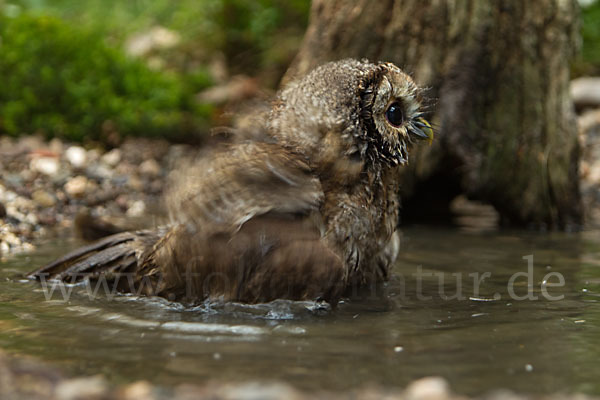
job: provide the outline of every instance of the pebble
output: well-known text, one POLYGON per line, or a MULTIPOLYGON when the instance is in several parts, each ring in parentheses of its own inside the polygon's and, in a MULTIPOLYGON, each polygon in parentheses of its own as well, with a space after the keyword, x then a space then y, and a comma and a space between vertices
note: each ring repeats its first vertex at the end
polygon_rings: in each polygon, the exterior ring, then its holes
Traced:
POLYGON ((65 157, 70 164, 74 167, 80 169, 85 167, 87 160, 87 152, 83 147, 79 146, 70 146, 65 153, 65 157))
POLYGON ((117 218, 130 217, 138 218, 148 213, 148 204, 153 204, 160 198, 166 181, 166 169, 175 167, 171 156, 176 155, 175 161, 198 154, 192 146, 178 145, 176 153, 169 153, 170 145, 163 140, 132 138, 106 153, 100 147, 87 150, 81 146, 56 139, 46 142, 36 136, 24 136, 13 140, 0 137, 0 147, 7 156, 0 164, 0 248, 3 253, 22 251, 30 249, 32 243, 51 234, 69 235, 65 230, 71 230, 76 215, 81 206, 90 207, 97 215, 117 218))
POLYGON ((123 391, 123 399, 126 400, 141 400, 139 399, 148 400, 156 398, 153 394, 154 389, 151 384, 145 381, 141 381, 128 385, 123 391))
POLYGON ((66 400, 100 399, 105 398, 108 388, 106 381, 100 376, 89 377, 66 380, 58 384, 58 385, 55 389, 55 396, 57 399, 66 400))
POLYGON ((581 107, 600 107, 600 77, 581 77, 571 81, 570 90, 571 96, 576 106, 581 107))
POLYGON ((48 146, 49 150, 55 153, 60 154, 63 152, 64 145, 62 141, 61 140, 57 138, 52 138, 48 144, 48 146))
POLYGON ((34 171, 27 169, 25 169, 18 174, 16 179, 20 179, 21 181, 30 182, 34 180, 35 176, 36 175, 34 171))
POLYGON ((77 198, 83 196, 86 192, 88 180, 85 176, 80 175, 70 179, 64 186, 64 190, 69 196, 77 198))
POLYGON ((36 171, 45 175, 51 176, 57 173, 59 169, 59 162, 57 158, 53 157, 36 157, 31 160, 30 167, 32 170, 36 171))
POLYGON ((121 151, 118 149, 114 149, 104 154, 101 158, 101 162, 111 167, 115 167, 121 160, 121 151))
POLYGON ((271 383, 249 382, 235 385, 226 385, 218 391, 221 396, 209 397, 216 398, 246 400, 280 400, 284 399, 288 400, 308 398, 303 396, 292 387, 283 383, 271 383))
POLYGON ((128 217, 140 217, 144 214, 146 210, 146 206, 144 202, 141 200, 137 200, 130 206, 126 213, 128 217))
POLYGON ((128 180, 128 186, 135 191, 142 191, 144 187, 143 183, 141 179, 135 175, 131 175, 128 180))
POLYGON ((99 160, 101 156, 101 154, 100 150, 94 148, 87 151, 87 158, 89 162, 93 162, 99 160))
POLYGON ((120 194, 115 200, 115 204, 124 211, 128 209, 128 199, 127 195, 123 194, 120 194))
POLYGON ((433 400, 446 399, 450 397, 450 391, 448 382, 444 379, 440 377, 428 377, 419 379, 411 383, 406 389, 405 393, 407 399, 414 400, 433 400))
POLYGON ((93 179, 101 180, 111 178, 114 174, 112 170, 107 166, 103 164, 95 164, 87 168, 86 172, 89 177, 93 179))
POLYGON ((140 164, 139 170, 142 175, 145 175, 153 177, 159 176, 161 172, 161 168, 157 161, 153 159, 149 159, 144 161, 140 164))
POLYGON ((578 124, 580 145, 582 149, 580 163, 580 181, 584 211, 587 227, 596 228, 600 227, 600 108, 597 109, 588 110, 579 115, 577 120, 578 124))
POLYGON ((22 242, 16 235, 10 232, 8 232, 3 235, 3 242, 7 243, 9 246, 14 247, 21 246, 22 242))
POLYGON ((55 197, 51 194, 43 190, 37 190, 32 193, 32 199, 35 203, 41 207, 53 207, 56 203, 57 201, 55 197))

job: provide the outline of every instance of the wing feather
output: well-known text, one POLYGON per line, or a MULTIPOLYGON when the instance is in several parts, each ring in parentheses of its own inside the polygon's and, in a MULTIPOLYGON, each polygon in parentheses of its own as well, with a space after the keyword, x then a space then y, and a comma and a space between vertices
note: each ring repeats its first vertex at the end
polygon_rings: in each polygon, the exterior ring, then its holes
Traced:
POLYGON ((308 163, 300 155, 275 144, 250 142, 225 146, 188 165, 177 173, 167 200, 170 213, 174 220, 199 228, 212 224, 237 230, 243 224, 255 216, 273 212, 299 214, 306 214, 318 208, 323 198, 323 194, 319 179, 313 175, 308 163))

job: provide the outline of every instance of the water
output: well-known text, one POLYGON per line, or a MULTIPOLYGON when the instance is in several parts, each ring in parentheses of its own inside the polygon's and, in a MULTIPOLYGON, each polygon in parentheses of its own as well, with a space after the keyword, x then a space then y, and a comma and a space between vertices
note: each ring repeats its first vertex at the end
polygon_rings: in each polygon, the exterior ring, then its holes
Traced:
POLYGON ((360 298, 345 302, 333 311, 311 303, 278 302, 268 305, 206 304, 192 309, 160 300, 124 296, 91 298, 84 287, 75 288, 68 301, 63 302, 59 291, 47 302, 39 283, 20 280, 20 275, 80 244, 66 241, 47 243, 31 254, 13 256, 0 262, 0 347, 11 353, 33 355, 61 368, 69 374, 103 374, 117 384, 143 379, 167 386, 185 382, 269 380, 282 380, 303 389, 347 390, 369 384, 398 388, 419 377, 437 375, 447 378, 456 392, 475 396, 501 387, 525 393, 582 392, 600 395, 600 289, 600 236, 597 231, 577 234, 542 234, 518 232, 476 233, 417 227, 404 230, 402 254, 395 270, 395 279, 375 293, 360 293, 360 298), (507 283, 516 272, 513 297, 528 294, 527 272, 532 272, 532 295, 538 300, 512 299, 507 283), (562 300, 545 299, 541 284, 549 272, 547 294, 562 300), (487 272, 477 291, 473 283, 487 272), (549 286, 560 283, 559 273, 564 279, 564 286, 549 286), (460 277, 460 297, 456 297, 460 277), (421 272, 420 284, 415 274, 421 272))

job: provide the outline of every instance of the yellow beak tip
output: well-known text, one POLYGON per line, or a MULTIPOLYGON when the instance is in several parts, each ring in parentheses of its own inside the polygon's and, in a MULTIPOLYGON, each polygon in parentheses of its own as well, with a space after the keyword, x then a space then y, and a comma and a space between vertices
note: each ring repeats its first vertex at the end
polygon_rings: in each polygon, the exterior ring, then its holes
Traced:
POLYGON ((434 131, 429 122, 423 118, 419 118, 419 121, 425 126, 422 128, 423 132, 427 135, 427 142, 430 146, 432 144, 434 137, 434 131))

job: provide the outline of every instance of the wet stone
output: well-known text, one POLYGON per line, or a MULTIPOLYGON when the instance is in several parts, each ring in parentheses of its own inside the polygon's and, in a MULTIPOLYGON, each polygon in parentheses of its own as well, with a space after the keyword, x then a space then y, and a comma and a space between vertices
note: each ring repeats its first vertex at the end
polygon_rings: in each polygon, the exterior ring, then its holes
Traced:
POLYGON ((415 381, 408 386, 406 390, 406 397, 411 400, 441 400, 450 398, 450 392, 448 382, 444 379, 440 377, 427 377, 415 381))

